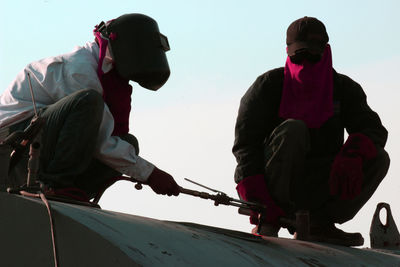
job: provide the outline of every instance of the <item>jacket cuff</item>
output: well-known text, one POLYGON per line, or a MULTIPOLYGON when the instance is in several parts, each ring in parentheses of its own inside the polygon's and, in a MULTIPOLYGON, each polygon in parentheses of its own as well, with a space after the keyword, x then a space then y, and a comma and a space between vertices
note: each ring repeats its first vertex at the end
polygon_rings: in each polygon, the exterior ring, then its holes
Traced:
POLYGON ((246 201, 251 201, 255 199, 259 199, 263 197, 268 194, 263 174, 259 174, 251 176, 245 178, 239 182, 236 188, 237 191, 241 198, 246 201))
POLYGON ((129 176, 141 182, 146 182, 151 174, 155 167, 153 164, 144 159, 137 155, 136 159, 136 163, 131 165, 131 166, 119 170, 120 172, 129 176))
POLYGON ((361 133, 352 133, 354 134, 350 134, 348 138, 342 148, 342 153, 346 156, 359 156, 364 160, 369 160, 375 158, 377 154, 377 150, 375 146, 375 145, 370 138, 365 135, 361 133))

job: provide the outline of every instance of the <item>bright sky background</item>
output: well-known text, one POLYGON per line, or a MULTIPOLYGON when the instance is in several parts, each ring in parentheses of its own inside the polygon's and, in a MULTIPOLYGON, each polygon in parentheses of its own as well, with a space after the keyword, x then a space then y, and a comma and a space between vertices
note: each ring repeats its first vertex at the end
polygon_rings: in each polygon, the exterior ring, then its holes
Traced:
MULTIPOLYGON (((262 1, 206 0, 202 1, 178 0, 163 1, 145 0, 83 1, 39 0, 0 0, 0 14, 2 25, 0 37, 0 94, 22 68, 31 61, 68 52, 76 46, 93 40, 92 32, 94 25, 126 13, 143 13, 157 20, 162 33, 168 36, 171 48, 167 55, 172 73, 168 82, 157 92, 151 92, 134 84, 133 109, 131 116, 131 132, 139 138, 142 156, 173 175, 179 184, 184 187, 199 190, 203 189, 184 181, 184 176, 237 197, 233 178, 235 161, 231 151, 234 133, 234 126, 240 99, 257 76, 273 68, 283 66, 285 59, 285 34, 289 23, 303 16, 314 16, 324 22, 328 32, 333 55, 333 63, 336 70, 349 76, 361 84, 367 94, 370 106, 379 113, 384 124, 390 132, 387 147, 392 161, 390 171, 375 194, 353 220, 342 225, 341 229, 361 232, 366 240, 365 245, 369 247, 369 228, 377 202, 387 202, 391 205, 394 218, 400 228, 400 171, 399 166, 400 154, 399 145, 400 125, 397 119, 400 113, 400 84, 398 80, 400 56, 400 23, 398 19, 400 0, 362 1, 337 0, 333 1, 262 1)), ((176 198, 157 195, 147 187, 140 191, 135 190, 132 184, 121 182, 106 192, 100 204, 105 209, 165 220, 186 221, 249 232, 252 228, 246 216, 238 215, 236 208, 223 206, 213 207, 213 202, 182 195, 176 198)), ((280 231, 282 236, 289 237, 286 231, 280 231)))

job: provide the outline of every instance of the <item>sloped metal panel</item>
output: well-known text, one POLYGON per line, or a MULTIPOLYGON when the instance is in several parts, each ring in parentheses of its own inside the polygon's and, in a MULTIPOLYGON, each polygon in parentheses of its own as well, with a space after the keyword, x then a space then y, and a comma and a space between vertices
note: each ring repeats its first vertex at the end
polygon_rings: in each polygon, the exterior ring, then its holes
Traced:
MULTIPOLYGON (((54 266, 54 262, 49 217, 45 205, 38 199, 29 198, 5 193, 0 193, 0 266, 14 267, 39 266, 41 267, 54 266)), ((78 267, 83 266, 138 266, 133 259, 127 256, 121 249, 78 221, 63 214, 54 209, 52 210, 55 228, 56 242, 59 265, 59 267, 70 266, 78 267)))
MULTIPOLYGON (((58 249, 60 256, 60 266, 132 266, 136 264, 146 266, 400 266, 400 256, 370 249, 364 249, 350 248, 324 244, 299 241, 281 238, 261 238, 245 233, 201 225, 188 223, 169 222, 86 207, 51 201, 54 216, 58 249), (95 264, 87 265, 95 261, 95 264), (86 251, 81 250, 86 247, 86 251), (81 243, 85 245, 76 245, 81 243)), ((24 204, 19 205, 23 210, 28 208, 28 202, 36 204, 36 208, 46 210, 39 201, 28 200, 19 196, 1 196, 1 200, 11 198, 18 202, 23 200, 24 204)), ((42 228, 37 230, 49 234, 44 222, 42 228)), ((9 209, 0 209, 2 215, 9 209)), ((51 247, 44 245, 43 251, 51 247)))

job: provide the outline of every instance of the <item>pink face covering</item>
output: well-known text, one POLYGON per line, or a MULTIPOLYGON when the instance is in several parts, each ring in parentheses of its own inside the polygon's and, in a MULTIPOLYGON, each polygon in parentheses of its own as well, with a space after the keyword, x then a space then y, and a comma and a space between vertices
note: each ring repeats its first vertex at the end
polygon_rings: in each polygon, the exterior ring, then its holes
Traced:
POLYGON ((287 58, 284 71, 284 79, 281 103, 280 104, 279 116, 285 119, 295 119, 304 121, 309 128, 320 128, 322 124, 328 120, 333 114, 333 74, 331 50, 329 45, 327 45, 322 58, 318 63, 311 63, 306 60, 299 64, 292 63, 289 56, 287 58))

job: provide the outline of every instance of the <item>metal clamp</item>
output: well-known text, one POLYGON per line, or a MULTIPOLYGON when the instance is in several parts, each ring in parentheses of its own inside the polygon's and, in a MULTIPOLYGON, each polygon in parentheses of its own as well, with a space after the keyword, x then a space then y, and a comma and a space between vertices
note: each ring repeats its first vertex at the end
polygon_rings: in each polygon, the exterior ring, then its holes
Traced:
POLYGON ((400 235, 391 213, 390 205, 386 203, 378 203, 377 207, 372 220, 370 230, 370 244, 371 248, 380 249, 396 250, 400 250, 400 235), (380 212, 383 208, 386 209, 386 220, 385 224, 382 223, 380 217, 380 212))

